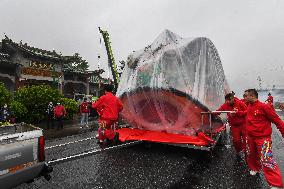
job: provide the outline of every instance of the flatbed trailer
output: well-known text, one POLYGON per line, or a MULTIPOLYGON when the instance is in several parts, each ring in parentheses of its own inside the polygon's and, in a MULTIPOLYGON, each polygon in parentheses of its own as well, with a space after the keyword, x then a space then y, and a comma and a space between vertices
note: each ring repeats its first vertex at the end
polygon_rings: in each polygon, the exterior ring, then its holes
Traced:
MULTIPOLYGON (((201 112, 201 131, 203 132, 207 134, 210 139, 214 141, 215 142, 210 143, 207 145, 198 145, 190 143, 183 144, 179 143, 170 143, 155 141, 139 140, 141 141, 151 143, 157 143, 169 145, 174 146, 189 148, 206 151, 211 151, 215 148, 217 143, 221 140, 226 137, 227 131, 227 123, 224 123, 222 127, 217 131, 219 132, 214 132, 212 125, 212 114, 232 113, 236 113, 233 111, 211 111, 209 112, 201 112), (204 116, 208 116, 209 120, 209 134, 208 132, 206 133, 205 130, 204 120, 204 116)), ((125 125, 120 128, 131 128, 131 126, 127 125, 125 125)))
MULTIPOLYGON (((97 154, 103 153, 103 152, 115 150, 132 146, 143 143, 150 144, 147 142, 154 143, 158 143, 175 146, 190 148, 200 150, 208 151, 212 152, 212 151, 218 142, 226 133, 226 128, 225 124, 224 124, 223 128, 218 131, 220 132, 214 133, 213 134, 212 123, 210 120, 209 123, 210 131, 209 135, 212 136, 211 139, 216 142, 212 143, 214 144, 206 145, 202 145, 204 146, 191 144, 189 143, 185 144, 171 143, 157 142, 142 140, 127 140, 119 144, 107 146, 103 146, 102 148, 95 148, 91 149, 72 155, 69 156, 56 159, 52 159, 46 163, 50 166, 54 166, 54 165, 78 159, 97 154)), ((87 138, 80 140, 70 142, 53 146, 47 147, 44 149, 48 150, 50 149, 64 146, 69 145, 87 140, 92 140, 96 138, 95 136, 93 137, 87 138)), ((218 112, 214 111, 216 112, 202 112, 202 125, 203 123, 203 117, 206 115, 210 116, 209 117, 209 121, 212 117, 212 113, 232 113, 230 112, 218 112)), ((127 128, 133 128, 129 125, 125 124, 120 126, 120 129, 127 128)))

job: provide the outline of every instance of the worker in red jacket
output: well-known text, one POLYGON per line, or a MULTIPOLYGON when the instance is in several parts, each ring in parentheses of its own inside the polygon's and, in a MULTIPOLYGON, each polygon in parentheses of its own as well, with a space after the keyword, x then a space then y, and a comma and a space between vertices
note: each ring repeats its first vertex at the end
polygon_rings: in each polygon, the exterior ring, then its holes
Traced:
POLYGON ((97 101, 92 104, 92 108, 96 109, 100 117, 99 120, 99 125, 98 134, 99 142, 102 143, 107 141, 106 139, 110 140, 111 141, 118 140, 118 133, 116 133, 114 128, 113 127, 117 122, 119 116, 119 112, 123 109, 123 105, 119 98, 113 95, 112 90, 113 92, 113 86, 111 85, 106 85, 104 88, 105 92, 106 93, 97 100, 97 101))
POLYGON ((254 89, 248 89, 246 93, 247 93, 247 100, 249 104, 247 111, 247 129, 249 150, 248 161, 248 165, 250 169, 250 174, 254 175, 262 169, 265 177, 269 185, 273 188, 283 188, 283 182, 280 170, 277 164, 273 158, 271 137, 272 131, 271 122, 274 123, 284 137, 284 123, 276 113, 274 109, 271 106, 261 102, 258 99, 258 92, 254 89))
POLYGON ((65 107, 58 102, 56 106, 54 108, 54 116, 58 124, 57 130, 62 129, 63 129, 63 119, 65 115, 66 117, 66 112, 65 107))
POLYGON ((233 144, 237 154, 236 153, 237 158, 241 158, 241 153, 244 152, 245 154, 245 126, 246 118, 245 120, 246 112, 246 105, 235 97, 232 93, 230 93, 225 96, 225 100, 226 102, 216 111, 233 111, 233 113, 227 113, 228 119, 228 123, 229 121, 233 142, 233 144))
POLYGON ((89 107, 89 103, 87 102, 87 98, 84 98, 83 101, 80 106, 81 120, 81 125, 80 129, 81 128, 85 125, 85 127, 88 127, 88 122, 90 111, 89 107))
POLYGON ((266 103, 273 107, 273 96, 270 94, 272 93, 268 93, 268 97, 266 101, 264 102, 268 102, 266 103))

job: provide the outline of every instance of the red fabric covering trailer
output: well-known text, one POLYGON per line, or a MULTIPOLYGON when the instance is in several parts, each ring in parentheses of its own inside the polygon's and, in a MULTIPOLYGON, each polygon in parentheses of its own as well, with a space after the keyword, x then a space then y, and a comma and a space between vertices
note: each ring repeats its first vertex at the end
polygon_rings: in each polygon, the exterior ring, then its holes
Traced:
POLYGON ((119 133, 119 139, 121 142, 132 141, 145 141, 157 143, 162 143, 166 144, 179 146, 204 150, 208 151, 213 149, 220 138, 221 135, 225 133, 226 129, 225 123, 219 127, 213 128, 210 120, 212 120, 211 113, 206 112, 202 112, 202 122, 203 124, 204 115, 207 114, 210 122, 208 126, 202 125, 200 130, 197 132, 195 136, 186 135, 180 134, 176 134, 158 131, 144 130, 139 129, 135 128, 121 128, 116 131, 119 133))

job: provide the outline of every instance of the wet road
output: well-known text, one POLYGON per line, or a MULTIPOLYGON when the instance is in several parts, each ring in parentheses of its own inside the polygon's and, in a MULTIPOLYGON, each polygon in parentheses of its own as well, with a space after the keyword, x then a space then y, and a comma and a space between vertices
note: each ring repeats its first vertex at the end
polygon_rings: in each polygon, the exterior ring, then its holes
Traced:
MULTIPOLYGON (((195 150, 158 144, 154 144, 151 148, 147 148, 142 144, 130 147, 107 152, 60 164, 54 166, 54 170, 51 174, 52 178, 49 182, 42 178, 36 180, 30 184, 23 184, 17 187, 17 189, 24 188, 77 188, 95 188, 120 189, 129 188, 133 189, 138 188, 174 188, 180 188, 195 189, 203 188, 250 189, 262 189, 269 188, 263 179, 263 175, 257 176, 250 176, 247 168, 245 164, 236 160, 234 154, 233 149, 226 145, 217 146, 212 157, 207 153, 195 150)), ((48 150, 46 155, 48 160, 85 151, 85 150, 98 147, 93 140, 80 143, 48 150)), ((274 128, 273 138, 274 140, 274 153, 276 161, 280 164, 283 176, 284 174, 284 142, 279 132, 274 128)), ((94 136, 94 132, 69 137, 65 137, 60 140, 47 141, 47 146, 50 146, 78 139, 94 136)), ((230 144, 229 140, 225 140, 225 144, 230 144)))

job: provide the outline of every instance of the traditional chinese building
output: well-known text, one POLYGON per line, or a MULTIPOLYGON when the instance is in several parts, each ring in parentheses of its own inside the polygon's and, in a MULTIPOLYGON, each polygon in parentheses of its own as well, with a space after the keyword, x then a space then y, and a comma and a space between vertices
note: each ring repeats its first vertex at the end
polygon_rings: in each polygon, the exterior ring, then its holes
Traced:
POLYGON ((65 67, 63 73, 64 71, 64 93, 66 97, 73 98, 75 94, 88 94, 96 96, 101 96, 103 92, 103 85, 109 83, 113 82, 109 80, 101 77, 100 75, 105 71, 101 69, 93 71, 82 72, 82 71, 71 69, 67 67, 65 67))
POLYGON ((64 56, 60 53, 57 53, 55 50, 49 51, 33 47, 22 43, 16 43, 6 36, 0 43, 0 82, 3 82, 6 88, 12 92, 23 86, 45 84, 56 87, 67 97, 71 98, 76 93, 87 94, 91 93, 95 94, 99 94, 101 83, 107 82, 100 75, 104 70, 88 71, 75 70, 68 66, 80 59, 77 54, 70 56, 64 56), (99 78, 96 80, 91 78, 99 78))
POLYGON ((5 53, 1 53, 0 51, 0 81, 4 83, 5 87, 10 91, 14 91, 16 81, 19 79, 20 75, 20 64, 16 63, 13 62, 10 55, 5 53))

